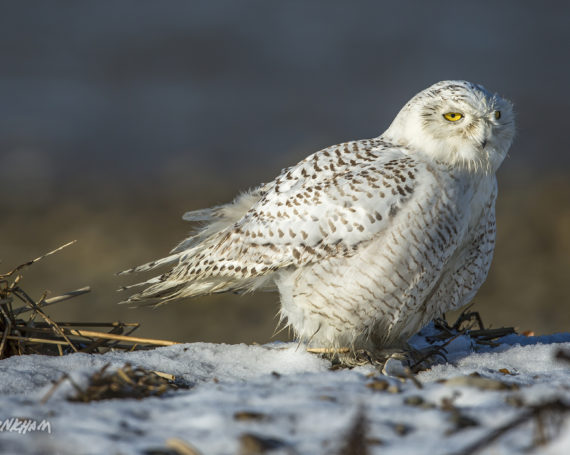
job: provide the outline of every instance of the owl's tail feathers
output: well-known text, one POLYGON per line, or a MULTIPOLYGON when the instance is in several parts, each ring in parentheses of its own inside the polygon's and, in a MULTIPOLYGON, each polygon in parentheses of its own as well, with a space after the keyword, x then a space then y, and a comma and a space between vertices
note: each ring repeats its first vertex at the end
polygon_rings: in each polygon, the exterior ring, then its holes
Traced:
MULTIPOLYGON (((164 258, 158 260, 154 260, 145 264, 138 266, 116 273, 116 275, 120 276, 138 272, 144 272, 152 270, 164 265, 170 264, 180 259, 182 253, 178 252, 179 253, 172 254, 164 258)), ((147 283, 140 283, 141 285, 147 283)))
POLYGON ((189 249, 199 244, 215 234, 220 232, 233 225, 241 219, 261 198, 262 194, 261 190, 258 188, 243 193, 236 197, 232 202, 210 208, 197 210, 186 212, 183 216, 184 220, 201 224, 194 234, 177 245, 170 253, 177 253, 189 249))
POLYGON ((269 277, 254 277, 244 280, 237 280, 226 277, 210 277, 206 279, 193 281, 169 279, 166 274, 161 276, 153 278, 145 282, 124 287, 118 290, 125 290, 140 286, 151 285, 140 292, 129 297, 127 300, 120 302, 122 304, 133 304, 137 306, 158 306, 170 302, 184 298, 190 298, 219 293, 232 292, 241 293, 250 292, 256 289, 264 287, 270 287, 267 282, 269 277))
POLYGON ((261 187, 246 192, 238 196, 232 202, 215 207, 188 212, 183 216, 183 220, 200 222, 190 237, 184 240, 174 248, 169 256, 118 273, 118 275, 149 271, 165 265, 171 265, 171 271, 142 283, 124 287, 119 290, 129 289, 139 286, 148 286, 147 288, 132 296, 123 303, 132 303, 145 305, 156 305, 183 298, 223 292, 247 292, 263 287, 268 283, 267 274, 259 276, 240 277, 233 275, 222 275, 219 270, 216 274, 206 273, 188 276, 185 272, 193 267, 188 266, 200 255, 211 255, 217 247, 227 236, 226 229, 232 226, 242 218, 252 206, 260 200, 263 194, 261 187))
POLYGON ((157 306, 179 298, 180 292, 186 283, 177 283, 173 282, 161 283, 159 281, 160 276, 145 282, 120 288, 119 291, 125 290, 140 286, 151 284, 151 285, 142 291, 131 296, 125 300, 118 303, 120 304, 131 304, 137 306, 157 306))
POLYGON ((192 221, 190 222, 201 221, 211 221, 215 218, 220 216, 220 211, 218 206, 213 208, 201 209, 187 212, 183 214, 182 219, 186 221, 192 221))
POLYGON ((244 192, 239 195, 232 201, 228 203, 209 208, 190 211, 185 213, 182 218, 187 221, 202 221, 211 222, 220 221, 224 224, 233 223, 243 216, 247 211, 261 199, 263 193, 261 188, 255 188, 244 192))

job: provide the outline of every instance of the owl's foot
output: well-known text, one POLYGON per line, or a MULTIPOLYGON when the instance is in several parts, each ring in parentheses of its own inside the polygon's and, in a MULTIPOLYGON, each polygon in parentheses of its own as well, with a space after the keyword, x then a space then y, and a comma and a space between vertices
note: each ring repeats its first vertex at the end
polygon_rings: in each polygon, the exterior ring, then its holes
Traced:
POLYGON ((333 369, 350 368, 363 365, 372 365, 387 375, 394 376, 408 376, 427 369, 436 363, 438 363, 440 359, 447 360, 445 355, 447 352, 443 346, 433 346, 423 349, 417 349, 408 345, 403 348, 395 348, 375 350, 342 348, 307 348, 308 352, 319 354, 323 357, 331 361, 333 369))
POLYGON ((435 346, 422 349, 417 349, 408 345, 401 352, 396 352, 385 361, 382 367, 381 371, 384 375, 405 378, 411 378, 417 373, 429 369, 435 364, 440 363, 441 359, 447 361, 445 354, 447 351, 442 346, 435 346))
POLYGON ((362 365, 373 363, 372 357, 368 351, 364 350, 355 350, 348 348, 321 348, 309 347, 306 351, 314 354, 318 354, 322 357, 330 361, 332 365, 331 369, 351 368, 362 365))
POLYGON ((401 349, 387 349, 377 350, 340 348, 307 348, 308 352, 319 354, 323 357, 331 361, 332 365, 332 369, 351 368, 364 365, 372 365, 381 370, 386 362, 390 359, 396 359, 404 361, 407 359, 405 351, 401 349))

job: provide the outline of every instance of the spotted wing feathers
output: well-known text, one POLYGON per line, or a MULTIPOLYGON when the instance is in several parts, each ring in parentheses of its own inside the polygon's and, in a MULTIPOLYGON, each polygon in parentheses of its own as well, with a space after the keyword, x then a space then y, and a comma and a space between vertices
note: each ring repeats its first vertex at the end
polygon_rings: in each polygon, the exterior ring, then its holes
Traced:
POLYGON ((241 196, 229 204, 185 214, 184 219, 203 223, 196 233, 179 244, 169 257, 129 270, 124 273, 150 270, 162 265, 174 264, 171 270, 146 282, 150 286, 130 298, 129 302, 145 300, 155 303, 217 292, 247 291, 271 285, 273 273, 288 267, 300 267, 332 257, 355 255, 360 247, 390 228, 391 219, 408 201, 418 186, 417 172, 425 172, 421 165, 401 151, 372 140, 365 140, 331 147, 311 155, 297 165, 284 170, 276 180, 241 196))

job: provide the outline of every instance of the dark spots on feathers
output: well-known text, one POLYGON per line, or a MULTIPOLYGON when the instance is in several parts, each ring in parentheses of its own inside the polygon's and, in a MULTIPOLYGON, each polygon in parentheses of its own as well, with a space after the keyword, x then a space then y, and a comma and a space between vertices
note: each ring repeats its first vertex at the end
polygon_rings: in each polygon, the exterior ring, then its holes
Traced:
POLYGON ((336 227, 329 219, 328 223, 330 228, 333 233, 336 232, 336 227))

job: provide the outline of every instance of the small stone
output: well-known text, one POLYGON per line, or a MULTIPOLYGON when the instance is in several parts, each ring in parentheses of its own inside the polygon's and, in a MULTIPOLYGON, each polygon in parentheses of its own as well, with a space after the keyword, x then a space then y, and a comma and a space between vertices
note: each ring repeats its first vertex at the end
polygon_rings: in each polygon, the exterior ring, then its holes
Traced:
POLYGON ((415 395, 414 396, 410 396, 405 398, 404 400, 404 404, 411 406, 419 406, 424 405, 425 401, 421 396, 415 395))
POLYGON ((505 403, 511 406, 516 407, 521 407, 525 406, 525 404, 524 400, 521 396, 517 395, 510 395, 505 398, 505 403))
POLYGON ((267 420, 268 416, 264 414, 256 412, 248 411, 241 411, 234 413, 234 417, 233 415, 234 420, 241 421, 256 421, 267 420))
POLYGON ((400 389, 397 385, 393 384, 395 385, 391 385, 387 388, 387 392, 390 393, 394 394, 402 392, 401 391, 400 389))
POLYGON ((394 425, 394 431, 400 436, 404 436, 411 432, 413 428, 409 426, 402 423, 398 423, 394 425))
POLYGON ((274 438, 268 438, 249 433, 241 434, 240 441, 240 455, 254 455, 263 454, 273 450, 285 447, 286 445, 284 441, 274 438))
POLYGON ((377 378, 372 381, 366 384, 366 388, 367 387, 374 390, 384 391, 387 390, 390 386, 389 380, 377 379, 377 378))
POLYGON ((369 445, 377 446, 385 444, 383 443, 385 442, 381 439, 379 438, 375 438, 371 437, 373 438, 366 438, 365 441, 366 444, 369 445))
POLYGON ((445 384, 448 386, 461 386, 474 387, 483 390, 518 390, 519 386, 516 384, 511 384, 496 380, 482 377, 476 373, 468 376, 459 376, 445 380, 445 384))
POLYGON ((479 424, 476 420, 458 412, 457 413, 453 413, 450 420, 455 424, 456 429, 461 429, 474 426, 478 426, 479 424))

